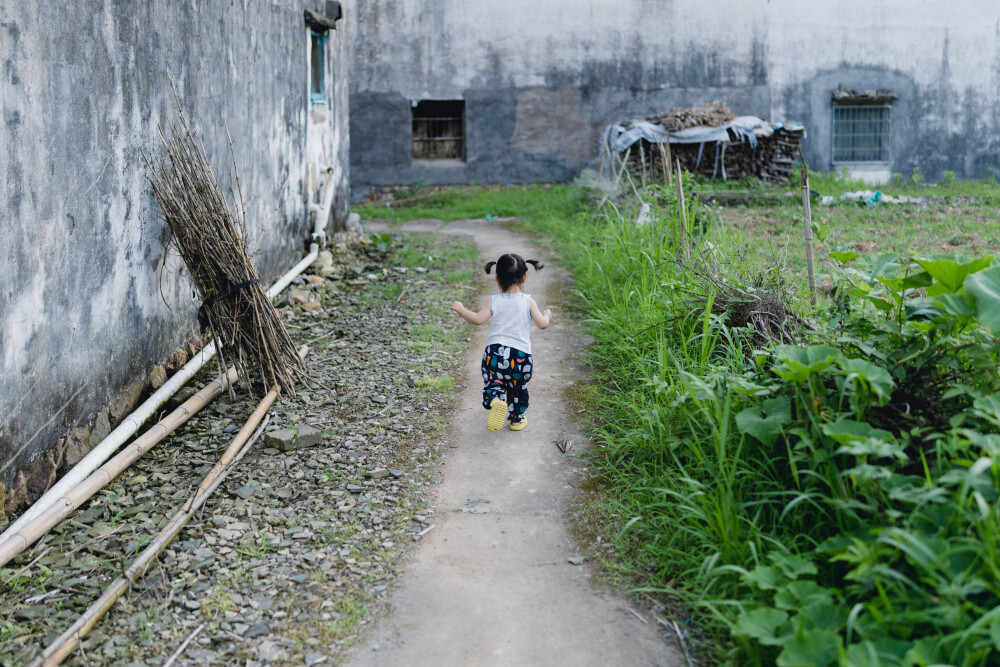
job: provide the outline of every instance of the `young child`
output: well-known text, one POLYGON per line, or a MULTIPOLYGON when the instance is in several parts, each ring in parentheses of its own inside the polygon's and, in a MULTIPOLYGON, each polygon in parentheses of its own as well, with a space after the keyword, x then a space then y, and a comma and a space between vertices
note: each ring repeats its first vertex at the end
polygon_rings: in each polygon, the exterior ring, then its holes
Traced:
POLYGON ((527 264, 532 264, 537 272, 544 266, 536 260, 524 260, 521 256, 512 253, 503 255, 495 262, 489 262, 484 267, 487 274, 496 266, 496 280, 502 292, 492 296, 489 304, 477 313, 467 309, 457 300, 450 307, 468 322, 478 326, 492 319, 490 333, 481 366, 484 381, 483 404, 489 411, 486 428, 493 433, 499 431, 506 421, 510 421, 510 429, 514 431, 524 430, 526 423, 525 412, 530 402, 526 385, 532 375, 533 362, 531 353, 530 326, 532 322, 540 329, 548 328, 552 317, 550 309, 541 312, 536 302, 523 289, 527 273, 527 264))

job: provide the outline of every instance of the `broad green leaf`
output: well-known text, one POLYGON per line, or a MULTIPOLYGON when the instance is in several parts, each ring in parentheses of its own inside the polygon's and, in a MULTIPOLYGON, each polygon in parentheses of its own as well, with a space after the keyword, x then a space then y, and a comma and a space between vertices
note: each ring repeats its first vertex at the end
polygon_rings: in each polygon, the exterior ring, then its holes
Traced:
POLYGON ((971 302, 977 317, 994 335, 1000 335, 1000 266, 995 266, 968 276, 964 283, 965 291, 971 302))
POLYGON ((741 433, 749 434, 767 446, 773 446, 782 431, 782 427, 791 422, 791 412, 788 400, 783 398, 764 400, 760 405, 747 408, 736 415, 736 424, 741 433))
POLYGON ((897 667, 902 664, 903 658, 912 645, 907 642, 891 639, 881 639, 876 641, 864 641, 858 644, 853 644, 848 647, 846 653, 846 667, 897 667))
POLYGON ((764 396, 769 395, 773 390, 769 387, 760 385, 740 376, 735 376, 727 379, 727 387, 744 396, 764 396))
POLYGON ((761 639, 774 637, 776 629, 787 620, 788 614, 784 611, 772 608, 759 608, 744 612, 738 617, 731 630, 733 635, 751 637, 757 639, 761 639))
POLYGON ((927 298, 919 298, 908 300, 905 304, 905 313, 908 320, 922 319, 933 320, 942 315, 944 311, 935 301, 927 298))
POLYGON ((858 262, 859 269, 866 274, 869 283, 873 283, 880 277, 893 277, 899 268, 899 255, 895 253, 880 253, 865 257, 858 262))
POLYGON ((772 590, 776 589, 787 580, 779 569, 774 566, 768 566, 758 565, 753 569, 742 576, 744 580, 757 585, 757 587, 763 590, 772 590))
POLYGON ((813 581, 807 580, 790 582, 775 594, 774 600, 777 607, 788 610, 796 610, 810 604, 822 602, 828 603, 832 601, 830 592, 813 581))
POLYGON ((817 601, 812 603, 803 605, 800 611, 801 615, 817 628, 836 632, 842 628, 847 618, 847 612, 842 608, 828 601, 817 601))
POLYGON ((896 384, 887 370, 863 359, 841 359, 838 364, 846 372, 848 380, 866 386, 878 399, 878 405, 884 405, 889 399, 896 384))
POLYGON ((974 402, 974 408, 984 417, 996 424, 1000 426, 1000 392, 977 398, 974 402))
POLYGON ((813 375, 824 370, 842 356, 841 352, 835 348, 823 345, 814 345, 803 347, 788 345, 780 345, 775 350, 775 358, 777 362, 772 369, 778 376, 787 381, 798 382, 803 382, 813 375))
POLYGON ((804 574, 811 575, 817 574, 817 568, 812 562, 801 556, 780 551, 771 551, 768 556, 772 563, 778 567, 791 579, 795 579, 804 574))
POLYGON ((827 254, 831 258, 845 264, 861 256, 861 253, 850 251, 833 251, 827 254))
POLYGON ((862 300, 872 303, 875 307, 884 312, 888 312, 892 310, 894 306, 894 304, 883 297, 872 295, 865 295, 862 300))
POLYGON ((779 667, 825 667, 838 658, 840 643, 840 638, 831 632, 824 630, 814 630, 797 637, 793 637, 785 643, 783 649, 776 662, 779 667))
POLYGON ((930 286, 933 282, 933 279, 931 275, 925 271, 922 272, 911 274, 902 279, 901 286, 905 289, 913 289, 930 286))
POLYGON ((886 440, 892 439, 892 434, 887 431, 874 428, 868 424, 847 419, 842 420, 821 426, 824 434, 835 440, 838 444, 845 445, 854 442, 864 442, 871 438, 886 440))
POLYGON ((994 646, 1000 652, 1000 621, 994 621, 989 628, 990 636, 994 646))
POLYGON ((927 291, 929 295, 956 293, 961 290, 966 277, 989 266, 992 261, 991 255, 969 260, 961 257, 945 255, 936 255, 930 258, 914 258, 915 262, 925 269, 936 281, 934 288, 927 291))
POLYGON ((975 315, 975 310, 966 295, 962 294, 943 294, 938 296, 934 297, 933 302, 941 307, 947 314, 962 316, 970 316, 975 315))

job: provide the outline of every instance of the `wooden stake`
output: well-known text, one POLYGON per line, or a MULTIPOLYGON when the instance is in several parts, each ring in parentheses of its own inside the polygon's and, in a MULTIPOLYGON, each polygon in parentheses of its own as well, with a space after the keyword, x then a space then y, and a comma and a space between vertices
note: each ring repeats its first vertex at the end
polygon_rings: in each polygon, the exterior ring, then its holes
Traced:
POLYGON ((665 187, 669 187, 671 185, 673 178, 673 172, 671 154, 668 143, 661 142, 658 144, 660 152, 662 169, 663 169, 664 183, 665 187))
POLYGON ((647 184, 646 173, 646 166, 645 151, 641 139, 638 144, 639 148, 640 161, 642 170, 641 177, 641 181, 643 189, 645 190, 647 184))
POLYGON ((624 173, 629 159, 631 154, 631 147, 629 147, 626 152, 625 158, 623 158, 621 167, 616 177, 615 182, 617 186, 620 183, 622 176, 624 173))
POLYGON ((814 263, 813 240, 812 230, 810 188, 807 166, 803 158, 801 166, 801 181, 802 191, 803 213, 805 228, 805 238, 807 267, 810 296, 810 301, 813 306, 817 305, 815 269, 814 263))
POLYGON ((238 379, 236 370, 232 367, 225 378, 218 379, 207 385, 172 412, 150 428, 45 511, 0 545, 0 567, 6 564, 51 530, 55 526, 79 508, 98 491, 106 486, 145 453, 188 420, 238 379))
POLYGON ((679 211, 679 220, 682 226, 681 239, 681 246, 685 256, 687 256, 687 243, 688 225, 687 221, 686 210, 680 165, 678 160, 676 164, 676 186, 679 211))

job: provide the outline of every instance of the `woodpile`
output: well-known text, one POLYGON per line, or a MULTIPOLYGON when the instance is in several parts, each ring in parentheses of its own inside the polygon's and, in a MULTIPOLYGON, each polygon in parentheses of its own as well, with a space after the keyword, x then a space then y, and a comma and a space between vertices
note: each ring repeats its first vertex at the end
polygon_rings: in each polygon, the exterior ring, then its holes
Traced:
POLYGON ((721 100, 717 100, 688 108, 673 108, 661 113, 647 116, 646 120, 654 124, 664 126, 672 133, 686 128, 706 126, 713 127, 719 127, 736 118, 737 114, 721 100))
MULTIPOLYGON (((716 165, 716 153, 720 150, 716 141, 703 144, 670 144, 670 152, 684 170, 706 176, 734 180, 754 179, 773 184, 785 184, 790 181, 805 131, 800 125, 775 129, 770 137, 757 137, 757 146, 752 146, 748 141, 738 142, 730 131, 732 141, 725 145, 725 150, 721 154, 720 164, 716 165)), ((662 171, 664 167, 659 146, 643 140, 631 148, 629 163, 638 171, 653 165, 662 171)))

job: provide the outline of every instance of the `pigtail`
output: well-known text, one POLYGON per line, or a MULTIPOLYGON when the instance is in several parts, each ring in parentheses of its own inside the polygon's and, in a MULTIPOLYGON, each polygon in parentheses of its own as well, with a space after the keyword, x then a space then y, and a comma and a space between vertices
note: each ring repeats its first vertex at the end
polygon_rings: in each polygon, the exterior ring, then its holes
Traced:
POLYGON ((498 263, 494 261, 490 261, 485 265, 484 269, 486 274, 490 274, 491 270, 491 268, 497 264, 498 263))
POLYGON ((531 264, 537 272, 538 271, 544 268, 544 264, 536 260, 530 259, 524 261, 527 264, 531 264))

